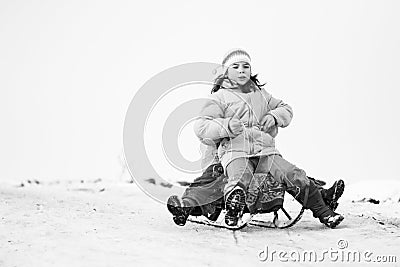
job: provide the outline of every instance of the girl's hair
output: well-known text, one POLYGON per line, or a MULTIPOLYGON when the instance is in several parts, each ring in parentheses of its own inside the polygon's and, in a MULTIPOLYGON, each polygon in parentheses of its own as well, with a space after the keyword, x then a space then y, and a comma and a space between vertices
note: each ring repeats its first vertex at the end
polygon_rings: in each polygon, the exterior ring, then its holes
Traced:
MULTIPOLYGON (((220 89, 224 79, 226 78, 225 75, 219 75, 214 81, 214 85, 211 91, 211 93, 215 93, 216 92, 220 89)), ((260 89, 267 83, 262 84, 261 85, 257 77, 259 75, 257 74, 254 75, 250 75, 250 80, 254 82, 258 89, 260 89)))

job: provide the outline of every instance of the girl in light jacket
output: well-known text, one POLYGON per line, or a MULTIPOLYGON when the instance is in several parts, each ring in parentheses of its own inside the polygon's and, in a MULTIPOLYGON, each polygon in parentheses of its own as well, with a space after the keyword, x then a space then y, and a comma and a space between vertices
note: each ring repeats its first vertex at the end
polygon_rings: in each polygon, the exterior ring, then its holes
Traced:
POLYGON ((259 85, 256 76, 251 75, 251 60, 249 54, 242 49, 234 49, 225 55, 222 64, 227 70, 218 79, 207 102, 202 109, 199 118, 195 124, 195 133, 203 143, 212 146, 218 143, 218 155, 225 172, 229 179, 224 189, 226 210, 225 223, 231 226, 236 225, 243 211, 246 204, 251 211, 251 205, 254 201, 254 195, 249 187, 252 181, 261 179, 269 172, 279 182, 290 188, 296 188, 296 190, 288 190, 301 204, 312 211, 314 216, 330 228, 334 228, 343 220, 343 216, 334 212, 325 204, 319 191, 313 181, 308 179, 304 171, 284 159, 276 148, 274 138, 278 131, 278 127, 285 127, 289 125, 293 115, 292 108, 280 100, 273 97, 259 85))

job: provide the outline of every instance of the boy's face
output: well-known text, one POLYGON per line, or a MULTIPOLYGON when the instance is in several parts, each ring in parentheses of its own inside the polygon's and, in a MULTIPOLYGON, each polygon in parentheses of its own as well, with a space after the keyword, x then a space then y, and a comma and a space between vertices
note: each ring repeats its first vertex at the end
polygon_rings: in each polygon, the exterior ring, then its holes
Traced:
POLYGON ((242 86, 246 84, 249 81, 251 72, 251 67, 249 63, 245 62, 237 62, 239 63, 235 63, 230 66, 229 65, 227 76, 228 74, 228 78, 232 80, 237 82, 238 84, 242 86))

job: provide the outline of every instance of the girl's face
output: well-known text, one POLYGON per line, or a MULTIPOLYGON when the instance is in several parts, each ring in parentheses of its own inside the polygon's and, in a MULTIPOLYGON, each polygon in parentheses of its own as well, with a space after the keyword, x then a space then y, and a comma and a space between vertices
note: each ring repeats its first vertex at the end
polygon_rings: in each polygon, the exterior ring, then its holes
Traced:
POLYGON ((229 79, 230 79, 237 82, 238 84, 242 86, 246 84, 250 79, 251 71, 251 67, 249 63, 245 62, 237 62, 239 63, 235 63, 230 66, 229 66, 227 74, 229 79))

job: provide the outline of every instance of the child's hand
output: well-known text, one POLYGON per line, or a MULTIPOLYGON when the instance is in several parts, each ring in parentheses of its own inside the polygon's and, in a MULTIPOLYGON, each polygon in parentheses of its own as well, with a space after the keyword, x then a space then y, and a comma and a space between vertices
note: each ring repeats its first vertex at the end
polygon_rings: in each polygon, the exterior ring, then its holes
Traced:
POLYGON ((243 124, 240 120, 236 118, 232 118, 229 122, 228 127, 232 134, 236 135, 236 136, 241 134, 244 130, 244 128, 243 124))
POLYGON ((261 122, 262 128, 263 131, 267 131, 276 124, 275 118, 271 115, 269 114, 265 116, 261 122))

